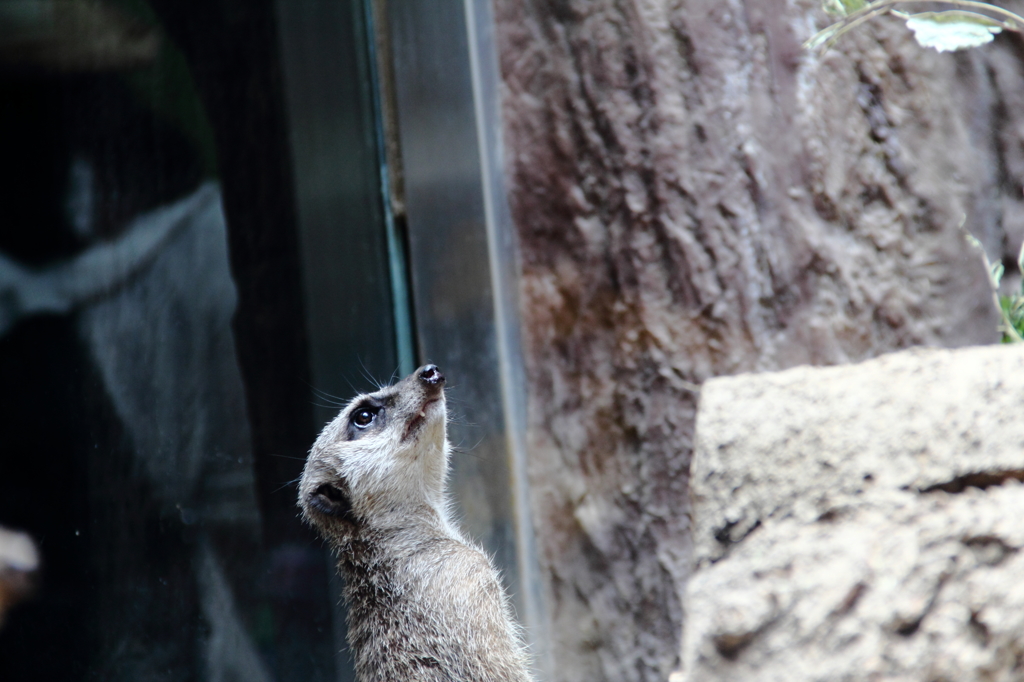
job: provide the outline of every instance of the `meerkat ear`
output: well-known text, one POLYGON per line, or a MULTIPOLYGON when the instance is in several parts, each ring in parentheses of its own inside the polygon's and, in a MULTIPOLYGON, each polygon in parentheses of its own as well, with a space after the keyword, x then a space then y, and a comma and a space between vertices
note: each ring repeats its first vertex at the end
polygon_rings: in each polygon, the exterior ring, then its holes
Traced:
POLYGON ((349 488, 346 480, 342 478, 335 484, 325 483, 319 486, 309 497, 310 506, 327 515, 348 521, 353 524, 359 522, 353 511, 349 494, 349 488))

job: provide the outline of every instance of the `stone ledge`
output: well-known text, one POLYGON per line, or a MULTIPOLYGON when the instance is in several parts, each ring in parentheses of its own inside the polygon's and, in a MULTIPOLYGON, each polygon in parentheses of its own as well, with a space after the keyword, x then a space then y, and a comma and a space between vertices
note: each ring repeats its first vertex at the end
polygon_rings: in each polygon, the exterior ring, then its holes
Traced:
POLYGON ((697 421, 697 444, 692 472, 697 570, 687 586, 682 659, 687 680, 1015 680, 1023 678, 1024 610, 1024 488, 1019 481, 1024 475, 1024 347, 994 346, 950 351, 917 348, 848 367, 801 368, 778 373, 717 378, 704 385, 697 421))

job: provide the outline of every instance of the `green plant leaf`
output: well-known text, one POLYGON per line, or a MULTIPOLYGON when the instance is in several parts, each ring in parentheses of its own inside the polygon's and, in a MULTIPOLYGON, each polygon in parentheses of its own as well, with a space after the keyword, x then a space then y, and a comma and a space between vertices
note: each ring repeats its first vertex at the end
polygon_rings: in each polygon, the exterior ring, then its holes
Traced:
POLYGON ((866 0, 822 0, 822 4, 824 11, 830 15, 835 16, 844 17, 861 9, 867 5, 866 0))
POLYGON ((1002 296, 998 298, 1003 319, 1001 327, 1003 331, 1002 343, 1012 343, 1024 340, 1024 296, 1018 295, 1002 296))
POLYGON ((1004 273, 1004 267, 1001 262, 997 262, 990 265, 990 276, 993 287, 997 289, 1004 273))
POLYGON ((1023 243, 1018 256, 1017 263, 1018 267, 1018 271, 1022 276, 1022 280, 1021 285, 1022 289, 1022 294, 1024 294, 1024 245, 1023 243))
POLYGON ((982 14, 960 10, 918 13, 907 16, 906 25, 913 32, 918 43, 923 47, 931 47, 940 52, 951 51, 980 46, 991 41, 995 35, 1003 30, 1004 24, 982 14))

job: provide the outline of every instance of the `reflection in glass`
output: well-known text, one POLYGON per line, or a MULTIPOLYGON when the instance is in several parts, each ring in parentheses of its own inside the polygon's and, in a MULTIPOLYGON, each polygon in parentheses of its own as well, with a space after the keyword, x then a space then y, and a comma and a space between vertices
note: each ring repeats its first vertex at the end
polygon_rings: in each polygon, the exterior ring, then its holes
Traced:
MULTIPOLYGON (((144 2, 17 2, 0 2, 0 160, 6 171, 0 184, 0 422, 0 526, 27 532, 38 548, 42 565, 32 598, 8 612, 0 637, 0 680, 326 680, 335 678, 327 559, 322 547, 299 528, 267 534, 265 497, 257 480, 247 396, 232 326, 239 308, 213 131, 186 58, 161 29, 158 15, 144 2)), ((192 27, 197 43, 220 44, 205 15, 198 11, 192 27)), ((292 497, 287 479, 268 483, 292 497)), ((301 451, 280 454, 299 460, 301 451)))

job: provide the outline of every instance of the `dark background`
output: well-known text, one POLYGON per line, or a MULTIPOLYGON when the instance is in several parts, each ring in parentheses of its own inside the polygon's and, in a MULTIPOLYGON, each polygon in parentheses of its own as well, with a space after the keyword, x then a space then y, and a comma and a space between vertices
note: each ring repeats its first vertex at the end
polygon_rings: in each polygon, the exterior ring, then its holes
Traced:
MULTIPOLYGON (((102 59, 89 49, 89 37, 71 28, 19 49, 11 16, 0 12, 0 152, 4 178, 0 185, 0 255, 41 272, 72 260, 98 245, 115 243, 138 217, 189 195, 206 180, 218 181, 227 223, 227 251, 237 302, 232 320, 208 319, 196 330, 189 311, 161 311, 170 326, 156 333, 139 317, 139 342, 121 352, 159 355, 167 334, 182 336, 181 373, 212 367, 242 377, 243 418, 209 427, 228 449, 241 448, 253 482, 249 521, 208 520, 162 498, 141 466, 131 433, 157 424, 125 425, 83 336, 80 315, 97 300, 78 301, 71 313, 25 316, 0 336, 0 525, 30 533, 41 551, 43 566, 34 598, 13 610, 0 634, 0 680, 156 679, 181 680, 228 678, 242 673, 216 669, 211 620, 203 605, 203 548, 214 547, 236 603, 237 618, 274 680, 345 679, 348 664, 343 642, 331 561, 318 539, 297 520, 294 484, 317 429, 307 336, 306 299, 275 6, 264 1, 109 3, 111 30, 121 31, 123 55, 102 59), (76 228, 74 173, 85 164, 89 170, 89 229, 76 228), (197 365, 192 356, 195 339, 216 339, 222 355, 197 365), (131 50, 155 34, 160 40, 157 54, 140 59, 131 50)), ((366 375, 387 378, 397 365, 393 343, 382 343, 373 328, 369 357, 342 354, 342 373, 353 389, 367 385, 366 375)), ((361 225, 372 258, 333 264, 341 270, 373 269, 364 292, 347 292, 350 296, 387 299, 388 291, 380 224, 361 225)), ((231 410, 224 392, 200 393, 188 407, 197 422, 231 410)), ((352 172, 369 174, 362 202, 380 204, 377 161, 372 155, 352 172)), ((347 41, 340 71, 351 82, 367 76, 353 67, 358 41, 347 41)), ((337 3, 349 23, 333 30, 359 31, 359 4, 337 3)), ((205 308, 206 301, 172 299, 160 305, 205 308)), ((391 321, 385 309, 376 323, 386 339, 391 321)), ((158 384, 128 388, 158 394, 165 388, 158 384)), ((139 273, 119 289, 128 292, 145 277, 139 273)), ((354 314, 344 309, 335 312, 343 323, 354 314)), ((349 106, 371 106, 357 97, 349 106)))

